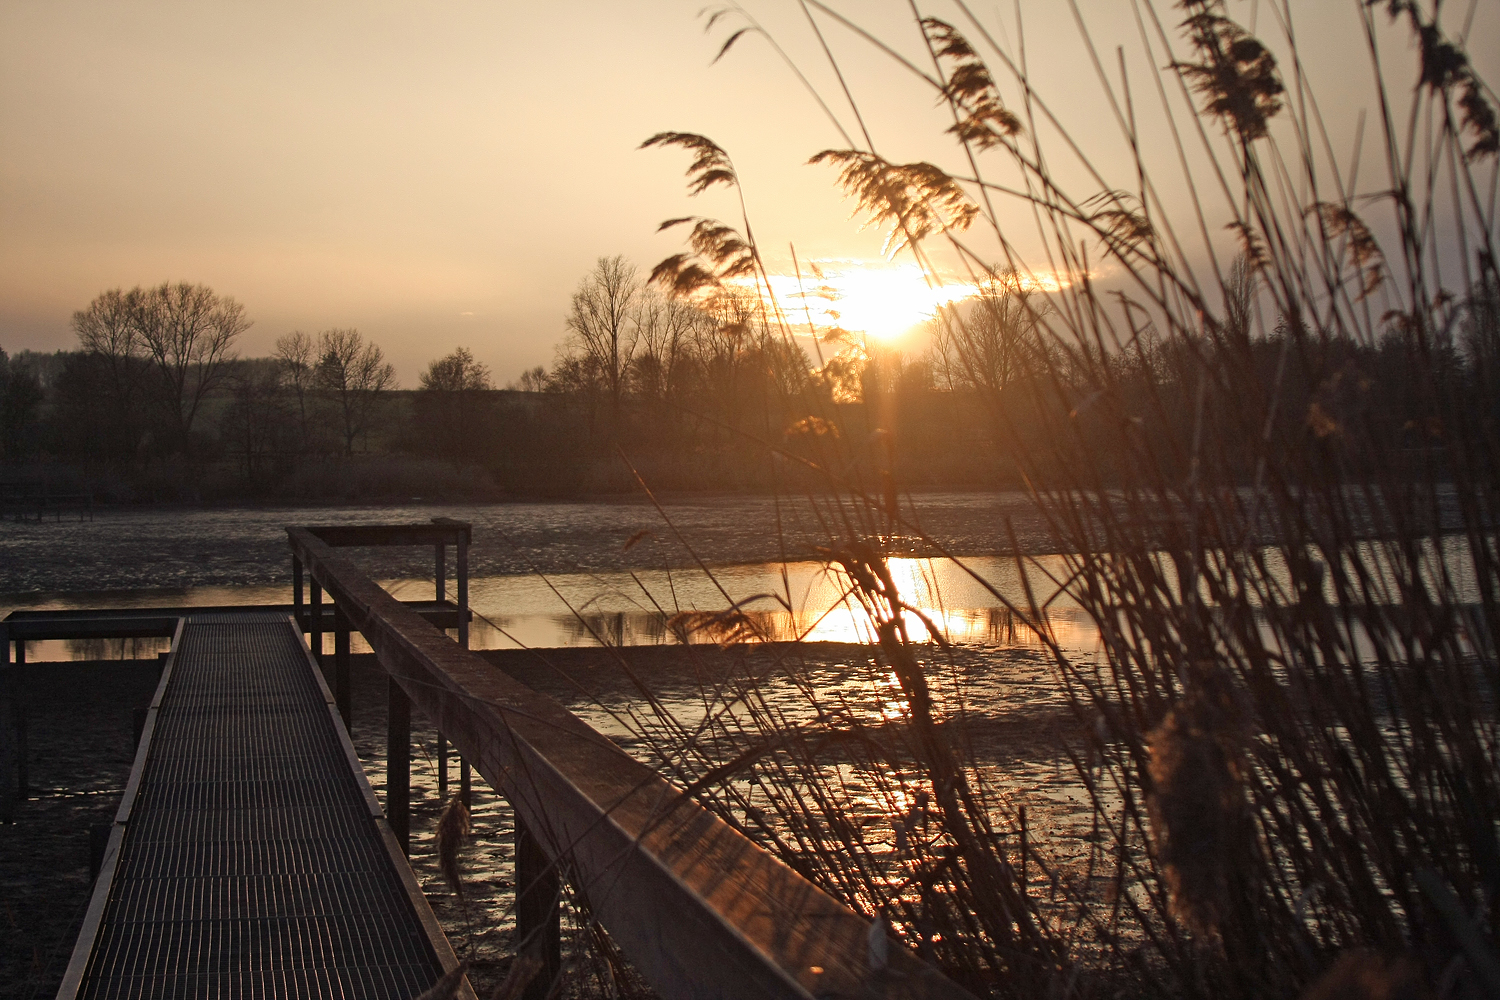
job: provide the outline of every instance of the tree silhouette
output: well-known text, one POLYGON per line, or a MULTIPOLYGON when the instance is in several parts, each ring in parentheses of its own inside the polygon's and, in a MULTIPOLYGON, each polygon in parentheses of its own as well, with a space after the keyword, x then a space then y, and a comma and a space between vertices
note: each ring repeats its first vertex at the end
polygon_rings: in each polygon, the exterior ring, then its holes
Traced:
MULTIPOLYGON (((105 372, 115 414, 122 427, 140 428, 142 403, 153 403, 164 418, 172 449, 185 450, 204 399, 222 381, 225 363, 233 359, 232 346, 237 336, 251 325, 240 303, 205 286, 185 283, 166 283, 151 289, 111 290, 101 294, 87 308, 74 313, 73 326, 85 351, 94 356, 105 372), (146 378, 146 366, 155 369, 156 379, 146 378)), ((138 439, 138 432, 124 437, 138 439)))
POLYGON ((299 436, 298 441, 299 450, 306 452, 308 445, 308 395, 315 385, 316 367, 315 342, 311 336, 299 330, 276 339, 275 356, 278 366, 279 381, 282 387, 291 391, 297 404, 299 436))
POLYGON ((459 347, 452 354, 432 362, 420 377, 421 388, 416 401, 417 418, 420 430, 433 449, 453 461, 457 468, 474 456, 476 442, 483 436, 480 423, 483 393, 493 388, 488 368, 478 362, 468 348, 459 347))
POLYGON ((215 294, 210 287, 185 283, 165 283, 147 292, 134 291, 129 296, 134 306, 129 310, 142 349, 158 370, 163 385, 161 398, 180 449, 187 450, 192 429, 205 397, 224 379, 224 364, 234 358, 231 350, 234 340, 251 325, 243 306, 232 298, 215 294))
POLYGON ((596 374, 609 394, 612 418, 618 421, 625 382, 636 345, 638 328, 632 317, 632 307, 642 288, 635 268, 620 255, 613 257, 600 257, 591 273, 585 277, 574 294, 566 324, 576 340, 585 372, 596 374))
POLYGON ((355 438, 366 432, 380 393, 397 387, 394 365, 385 362, 381 349, 373 343, 365 341, 356 329, 331 329, 320 332, 316 383, 336 404, 341 418, 345 455, 353 455, 355 438))

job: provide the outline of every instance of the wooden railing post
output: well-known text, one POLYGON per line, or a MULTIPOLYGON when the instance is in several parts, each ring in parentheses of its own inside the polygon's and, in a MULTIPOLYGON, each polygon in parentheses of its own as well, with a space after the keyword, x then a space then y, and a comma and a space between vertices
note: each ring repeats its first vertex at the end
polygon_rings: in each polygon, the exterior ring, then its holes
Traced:
MULTIPOLYGON (((448 796, 447 743, 444 733, 439 729, 436 734, 437 744, 438 790, 440 800, 446 804, 448 796)), ((442 543, 434 545, 435 561, 435 600, 441 604, 446 598, 446 546, 442 543)))
POLYGON ((350 654, 351 632, 349 620, 342 606, 335 603, 334 612, 335 645, 334 688, 336 705, 347 731, 351 725, 351 697, 350 654))
POLYGON ((322 588, 314 575, 310 580, 309 627, 309 647, 314 657, 321 666, 323 662, 322 588))
POLYGON ((459 619, 458 629, 460 646, 465 649, 469 649, 470 641, 469 605, 468 592, 468 542, 465 535, 460 533, 457 545, 457 600, 459 619))
MULTIPOLYGON (((9 670, 14 676, 11 695, 14 713, 16 765, 17 799, 23 801, 29 798, 29 731, 25 676, 26 672, 24 654, 17 659, 17 665, 9 670)), ((24 641, 18 643, 18 649, 24 649, 24 641)))
MULTIPOLYGON (((460 647, 467 650, 470 644, 470 631, 468 599, 468 535, 460 531, 456 545, 457 602, 459 619, 458 630, 458 639, 460 647)), ((467 759, 462 759, 461 764, 461 798, 466 808, 472 808, 471 769, 467 759)))
POLYGON ((561 883, 557 869, 517 814, 515 824, 517 953, 534 957, 543 964, 522 993, 523 1000, 546 1000, 561 969, 560 944, 560 909, 559 902, 561 883))
POLYGON ((395 678, 388 679, 387 726, 388 730, 387 753, 386 817, 403 851, 409 855, 410 741, 410 700, 395 678))
POLYGON ((304 591, 303 566, 299 557, 293 555, 292 560, 293 582, 293 595, 294 617, 299 632, 305 631, 304 612, 304 591))
POLYGON ((24 664, 12 665, 0 666, 0 821, 9 822, 15 819, 16 804, 29 796, 29 788, 26 708, 23 689, 24 664), (9 758, 10 751, 15 754, 14 769, 9 758))
MULTIPOLYGON (((0 684, 0 695, 8 692, 11 720, 0 720, 0 726, 10 723, 14 728, 15 775, 16 798, 23 801, 29 797, 28 726, 25 692, 26 657, 25 639, 15 638, 15 665, 10 667, 10 630, 8 625, 0 623, 0 637, 6 648, 5 666, 0 668, 0 678, 10 682, 0 684)), ((1 779, 8 786, 12 776, 6 774, 1 779)), ((0 712, 5 708, 5 699, 0 698, 0 712)))

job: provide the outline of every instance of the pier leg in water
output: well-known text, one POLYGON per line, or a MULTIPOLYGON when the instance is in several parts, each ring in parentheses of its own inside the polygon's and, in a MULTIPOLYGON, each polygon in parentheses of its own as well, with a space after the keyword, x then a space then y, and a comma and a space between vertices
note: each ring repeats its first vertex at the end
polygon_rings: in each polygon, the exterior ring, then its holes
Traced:
POLYGON ((347 731, 351 724, 350 665, 350 623, 342 608, 335 603, 335 679, 334 688, 336 704, 347 731))
POLYGON ((0 823, 14 822, 18 802, 17 791, 19 777, 16 756, 18 744, 17 726, 19 718, 12 688, 17 670, 13 666, 0 667, 0 823))
POLYGON ((448 800, 448 753, 447 742, 442 732, 437 732, 437 747, 438 795, 439 801, 446 804, 448 800))
MULTIPOLYGON (((16 642, 17 654, 16 665, 6 670, 10 677, 9 690, 10 706, 12 713, 14 739, 16 798, 23 801, 29 798, 29 738, 28 711, 25 687, 26 665, 24 640, 16 642)), ((4 780, 9 781, 9 774, 4 780)))
POLYGON ((561 969, 560 946, 560 881, 557 869, 517 815, 515 825, 517 952, 535 956, 543 965, 522 993, 523 1000, 545 1000, 561 969))
POLYGON ((29 729, 26 703, 23 691, 18 690, 16 694, 16 741, 18 798, 24 801, 29 798, 29 729))
POLYGON ((403 851, 409 855, 410 741, 410 702, 407 695, 393 677, 388 682, 388 735, 387 760, 386 817, 403 851))
MULTIPOLYGON (((468 546, 462 534, 456 546, 457 598, 459 620, 458 631, 458 639, 460 647, 468 650, 470 641, 468 602, 468 546)), ((471 769, 468 760, 461 760, 461 798, 466 808, 472 809, 471 780, 471 769)))

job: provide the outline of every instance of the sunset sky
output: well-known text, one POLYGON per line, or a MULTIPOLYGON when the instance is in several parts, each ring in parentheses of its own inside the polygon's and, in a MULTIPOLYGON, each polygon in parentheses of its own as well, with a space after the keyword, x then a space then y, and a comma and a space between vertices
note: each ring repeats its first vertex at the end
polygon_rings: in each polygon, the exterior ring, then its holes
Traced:
MULTIPOLYGON (((815 151, 844 144, 837 130, 763 37, 745 37, 715 65, 717 48, 743 21, 730 16, 706 34, 698 0, 615 3, 440 3, 7 2, 0 16, 0 349, 71 348, 70 315, 104 289, 178 279, 204 283, 243 302, 256 324, 241 340, 241 354, 264 355, 284 332, 355 326, 384 348, 408 386, 427 361, 465 344, 505 383, 527 367, 551 361, 571 291, 599 255, 624 254, 643 268, 680 249, 680 231, 654 234, 660 220, 692 213, 737 220, 738 204, 723 191, 688 200, 683 187, 685 153, 635 148, 658 130, 702 131, 726 147, 739 166, 755 231, 771 262, 791 272, 787 245, 845 281, 844 325, 892 333, 953 290, 928 295, 909 259, 881 262, 881 237, 852 220, 827 168, 804 165, 815 151)), ((821 22, 880 151, 891 159, 960 166, 932 96, 885 56, 825 18, 821 22)), ((1124 168, 1123 146, 1067 4, 1022 0, 1028 59, 1038 88, 1102 164, 1124 168)), ((1370 70, 1355 25, 1356 0, 1319 0, 1297 25, 1335 147, 1346 155, 1358 108, 1368 104, 1370 70)), ((853 132, 857 129, 800 6, 788 0, 765 0, 748 6, 853 132)), ((1129 2, 1080 2, 1096 46, 1113 72, 1121 45, 1141 102, 1156 101, 1129 2)), ((906 2, 837 5, 901 51, 925 60, 906 2)), ((1500 49, 1500 16, 1480 3, 1468 46, 1491 83, 1500 49)), ((984 15, 999 44, 1016 49, 1015 13, 984 15)), ((1270 30, 1269 6, 1236 0, 1230 10, 1270 30)), ((1145 125, 1166 171, 1174 160, 1161 125, 1145 125)), ((1379 186, 1371 136, 1367 134, 1362 188, 1379 186)), ((1410 67, 1410 45, 1391 35, 1391 66, 1410 67)), ((1159 13, 1173 35, 1180 13, 1163 5, 1159 13)), ((1455 34, 1469 6, 1448 4, 1455 34)), ((923 10, 959 21, 950 8, 923 10)))

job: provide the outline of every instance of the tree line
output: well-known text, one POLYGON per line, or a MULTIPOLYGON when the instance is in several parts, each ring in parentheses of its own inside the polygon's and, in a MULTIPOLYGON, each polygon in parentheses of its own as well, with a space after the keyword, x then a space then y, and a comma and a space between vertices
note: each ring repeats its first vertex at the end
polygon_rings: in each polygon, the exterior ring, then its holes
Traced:
MULTIPOLYGON (((165 474, 190 485, 212 481, 216 496, 299 495, 316 469, 331 478, 350 475, 350 462, 435 463, 448 472, 411 470, 386 485, 393 491, 572 494, 633 489, 635 471, 663 490, 790 488, 829 473, 868 485, 1016 487, 1024 480, 1011 454, 1056 454, 1060 427, 1072 427, 1075 442, 1111 435, 1111 422, 1129 421, 1162 468, 1186 476, 1192 461, 1221 463, 1239 480, 1255 476, 1225 428, 1249 420, 1267 432, 1317 440, 1354 475, 1373 453, 1420 460, 1442 437, 1438 395, 1493 431, 1500 426, 1500 297, 1490 285, 1452 308, 1449 330, 1434 343, 1415 343, 1392 316, 1378 342, 1310 334, 1281 319, 1268 335, 1251 336, 1255 283, 1249 267, 1238 266, 1225 286, 1225 318, 1211 339, 1160 338, 1147 319, 1123 350, 1064 343, 1049 332, 1049 297, 998 269, 980 283, 973 298, 937 314, 927 350, 909 356, 839 330, 823 331, 816 365, 763 298, 733 284, 689 300, 655 288, 623 257, 605 257, 578 283, 552 365, 529 370, 502 390, 467 346, 429 363, 414 390, 402 391, 380 347, 351 328, 285 334, 270 357, 239 358, 234 345, 249 323, 242 305, 199 284, 106 291, 73 316, 78 351, 0 357, 0 453, 10 471, 107 470, 117 477, 165 474), (1420 349, 1444 385, 1412 386, 1407 376, 1420 349), (1275 387, 1272 409, 1248 416, 1245 386, 1275 387), (1192 442, 1208 429, 1215 454, 1195 455, 1192 442)), ((1105 449, 1100 482, 1111 476, 1105 449)))
POLYGON ((177 467, 187 476, 227 461, 241 466, 248 481, 261 481, 274 463, 284 468, 304 458, 353 453, 365 446, 384 395, 397 387, 395 370, 378 346, 353 329, 329 329, 312 336, 298 330, 278 339, 273 357, 244 359, 235 353, 236 340, 252 325, 242 304, 201 284, 181 283, 105 291, 71 317, 79 349, 48 356, 29 351, 11 358, 0 351, 0 453, 8 466, 75 465, 128 473, 154 467, 177 467))

